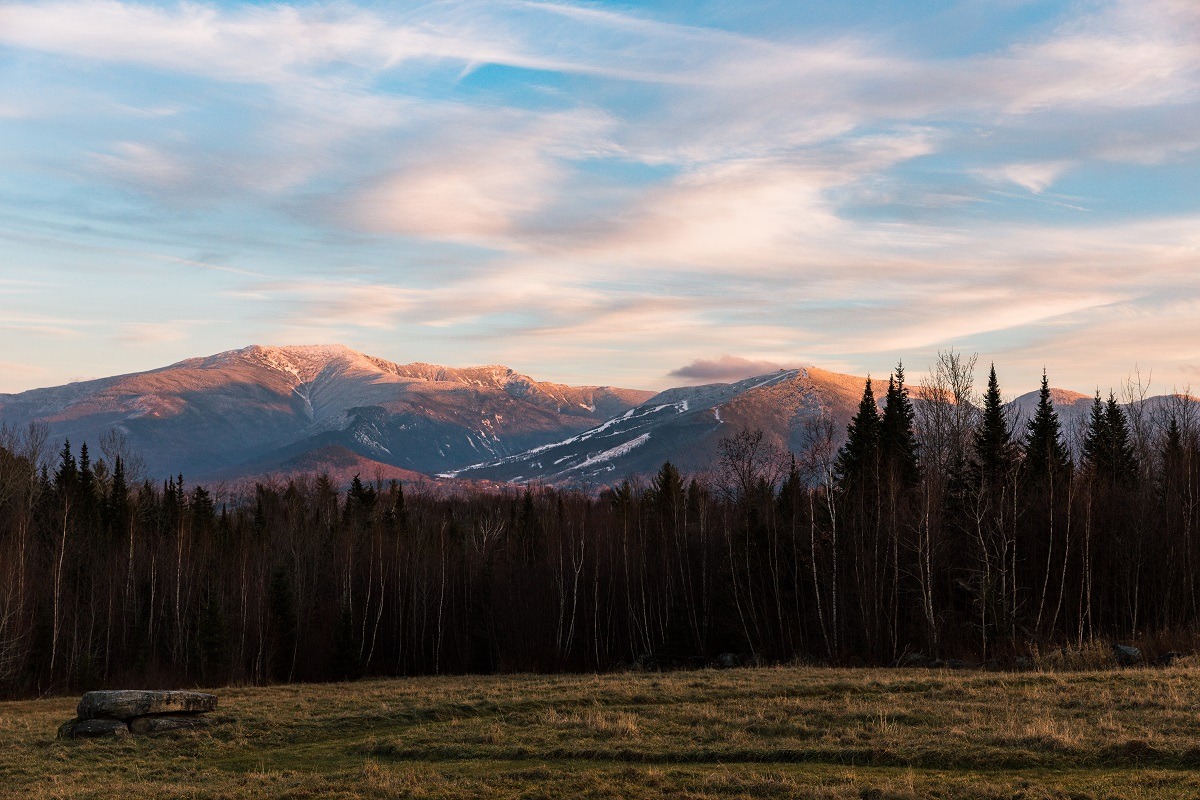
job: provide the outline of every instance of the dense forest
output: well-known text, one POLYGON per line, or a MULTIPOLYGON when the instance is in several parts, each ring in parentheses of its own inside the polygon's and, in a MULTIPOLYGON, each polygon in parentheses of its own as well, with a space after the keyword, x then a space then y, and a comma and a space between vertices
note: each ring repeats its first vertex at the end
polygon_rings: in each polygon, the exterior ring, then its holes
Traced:
POLYGON ((119 435, 95 445, 49 444, 44 428, 0 432, 0 694, 21 695, 120 685, 214 685, 459 672, 603 670, 701 665, 724 653, 759 664, 800 660, 837 664, 889 664, 914 653, 1008 664, 1035 648, 1084 645, 1097 639, 1154 640, 1189 648, 1200 617, 1200 422, 1192 400, 1176 395, 1151 407, 1136 391, 1096 398, 1085 426, 1065 431, 1044 377, 1036 412, 1021 420, 1003 403, 994 368, 983 394, 972 386, 974 360, 949 352, 911 392, 899 367, 877 403, 870 379, 846 435, 824 416, 807 421, 802 452, 788 453, 759 431, 744 430, 722 440, 720 461, 705 475, 682 475, 668 463, 654 476, 594 493, 539 487, 489 492, 356 479, 347 491, 320 476, 261 486, 235 503, 178 479, 147 481, 119 435))

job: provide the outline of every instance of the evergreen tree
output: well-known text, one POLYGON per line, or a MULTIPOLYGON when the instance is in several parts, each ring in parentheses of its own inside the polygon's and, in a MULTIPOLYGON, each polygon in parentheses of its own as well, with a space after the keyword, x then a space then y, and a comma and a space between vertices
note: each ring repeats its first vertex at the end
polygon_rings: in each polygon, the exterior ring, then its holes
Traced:
POLYGON ((90 506, 95 498, 96 483, 90 460, 87 443, 85 441, 81 446, 78 466, 79 488, 79 494, 85 504, 90 506))
POLYGON ((544 533, 532 492, 528 486, 526 486, 518 512, 514 506, 516 514, 512 520, 512 535, 517 546, 514 554, 519 554, 527 565, 532 564, 541 553, 543 537, 544 533))
POLYGON ((1172 415, 1164 438, 1163 451, 1163 458, 1165 470, 1169 470, 1171 466, 1178 464, 1182 459, 1184 451, 1182 433, 1176 416, 1172 415))
POLYGON ((1082 451, 1082 462, 1096 474, 1106 474, 1108 470, 1107 457, 1107 446, 1109 438, 1108 421, 1099 390, 1097 388, 1090 411, 1088 426, 1084 439, 1082 451))
POLYGON ((116 456, 108 500, 111 512, 115 516, 124 510, 129 500, 129 491, 127 483, 124 460, 121 456, 116 456))
POLYGON ((844 487, 859 482, 875 473, 879 459, 881 422, 874 396, 870 377, 868 377, 858 409, 847 428, 847 441, 838 454, 835 467, 838 483, 844 487))
POLYGON ((1176 416, 1172 415, 1166 432, 1164 436, 1161 453, 1161 465, 1162 463, 1160 490, 1164 495, 1180 492, 1182 488, 1183 478, 1183 466, 1185 462, 1186 456, 1182 433, 1176 416))
POLYGON ((891 474, 898 478, 902 485, 911 487, 919 481, 920 473, 917 454, 918 445, 914 429, 915 412, 905 385, 903 366, 901 362, 889 381, 885 408, 880 421, 880 444, 881 458, 891 474))
POLYGON ((1130 438, 1130 433, 1125 416, 1111 391, 1107 404, 1102 401, 1098 390, 1092 404, 1083 449, 1084 462, 1099 478, 1111 482, 1128 483, 1137 479, 1137 461, 1130 438))
POLYGON ((201 486, 197 485, 192 491, 188 504, 192 525, 193 535, 204 537, 210 536, 216 523, 216 510, 210 493, 201 486))
POLYGON ((348 523, 352 523, 360 529, 365 529, 373 517, 373 510, 377 497, 376 490, 372 486, 363 484, 359 475, 355 474, 348 493, 344 509, 344 520, 348 523))
POLYGON ((78 476, 77 465, 68 439, 64 441, 64 445, 60 453, 60 462, 59 467, 54 476, 54 486, 60 492, 65 492, 73 490, 76 484, 78 476))
POLYGON ((683 481, 677 468, 668 461, 664 463, 655 478, 653 484, 654 496, 660 516, 664 518, 670 517, 682 509, 684 490, 683 481))
POLYGON ((118 537, 127 528, 129 517, 129 503, 130 495, 127 483, 124 459, 118 455, 115 459, 112 478, 108 494, 104 501, 105 512, 111 537, 118 537))
POLYGON ((1008 419, 1003 407, 994 363, 990 370, 987 389, 984 398, 982 418, 974 438, 973 446, 975 466, 982 478, 989 482, 994 481, 1006 472, 1012 461, 1013 439, 1008 419))
POLYGON ((1114 481, 1127 484, 1136 481, 1138 474, 1138 465, 1126 416, 1117 402, 1114 394, 1110 390, 1110 394, 1105 410, 1109 440, 1109 456, 1111 476, 1114 481))
POLYGON ((405 529, 408 521, 405 506, 405 498, 402 483, 396 479, 392 479, 389 484, 386 499, 386 510, 383 516, 388 530, 394 533, 405 529))
POLYGON ((1025 461, 1026 475, 1035 482, 1043 483, 1060 477, 1070 469, 1070 459, 1062 440, 1060 421, 1053 405, 1047 376, 1044 370, 1035 414, 1028 424, 1025 446, 1025 461))

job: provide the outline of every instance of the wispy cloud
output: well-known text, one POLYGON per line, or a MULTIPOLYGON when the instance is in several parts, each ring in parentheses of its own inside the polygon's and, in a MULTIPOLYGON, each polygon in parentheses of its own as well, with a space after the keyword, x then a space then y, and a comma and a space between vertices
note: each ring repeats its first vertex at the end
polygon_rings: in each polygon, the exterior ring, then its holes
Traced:
MULTIPOLYGON (((949 344, 988 349, 1026 365, 1056 354, 1084 371, 1110 371, 1141 347, 1179 369, 1199 359, 1186 343, 1200 332, 1185 306, 1200 295, 1194 180, 1200 169, 1200 7, 1187 0, 1105 0, 1053 3, 1055 14, 1023 17, 982 46, 905 39, 866 18, 842 27, 776 25, 761 17, 743 30, 684 6, 653 12, 584 4, 458 0, 422 5, 154 3, 70 0, 0 4, 0 44, 21 68, 3 76, 14 92, 0 107, 9 143, 0 152, 0 207, 22 253, 0 280, 50 268, 91 288, 105 271, 121 276, 74 320, 35 315, 0 321, 25 337, 60 337, 104 319, 120 342, 161 342, 202 352, 217 344, 212 325, 178 326, 116 297, 169 263, 179 291, 138 297, 144 310, 167 301, 180 320, 241 318, 228 336, 311 332, 352 342, 426 342, 462 362, 517 353, 560 373, 587 357, 611 372, 592 379, 660 381, 674 368, 738 374, 737 360, 784 365, 804 359, 879 371, 902 349, 918 360, 949 344), (197 257, 216 248, 230 258, 197 257)), ((22 290, 50 309, 57 288, 22 290)))
POLYGON ((981 169, 980 173, 985 179, 1016 184, 1034 194, 1040 194, 1054 184, 1056 180, 1072 166, 1072 161, 1052 161, 1051 162, 1007 164, 999 167, 981 169))

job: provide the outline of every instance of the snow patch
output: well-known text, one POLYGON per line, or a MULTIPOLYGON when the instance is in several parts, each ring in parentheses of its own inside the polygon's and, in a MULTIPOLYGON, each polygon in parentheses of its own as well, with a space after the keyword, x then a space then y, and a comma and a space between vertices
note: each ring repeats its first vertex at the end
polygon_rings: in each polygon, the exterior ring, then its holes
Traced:
POLYGON ((583 469, 594 464, 600 463, 614 459, 629 452, 645 443, 650 437, 650 433, 648 432, 610 449, 588 458, 585 461, 570 469, 575 470, 583 469))

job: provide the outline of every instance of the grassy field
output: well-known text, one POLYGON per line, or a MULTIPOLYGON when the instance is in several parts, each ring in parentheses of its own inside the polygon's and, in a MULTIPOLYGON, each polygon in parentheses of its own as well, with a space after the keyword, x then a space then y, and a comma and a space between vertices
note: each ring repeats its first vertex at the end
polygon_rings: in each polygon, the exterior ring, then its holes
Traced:
POLYGON ((0 703, 0 798, 174 797, 203 798, 693 797, 864 798, 1122 798, 1200 797, 1200 668, 1176 667, 1162 670, 1009 674, 903 670, 846 670, 782 668, 593 676, 519 676, 380 680, 346 684, 221 689, 218 715, 227 721, 210 731, 116 741, 56 741, 56 726, 72 716, 76 698, 0 703))

